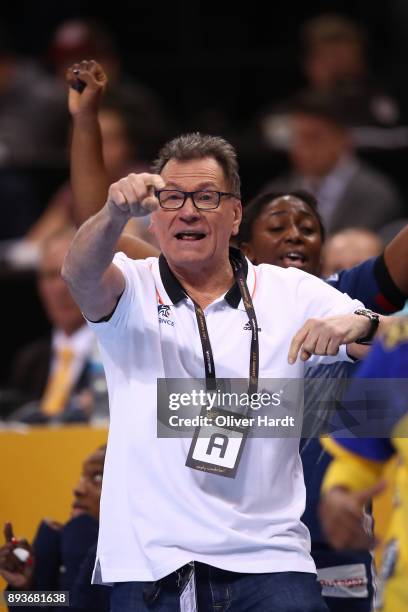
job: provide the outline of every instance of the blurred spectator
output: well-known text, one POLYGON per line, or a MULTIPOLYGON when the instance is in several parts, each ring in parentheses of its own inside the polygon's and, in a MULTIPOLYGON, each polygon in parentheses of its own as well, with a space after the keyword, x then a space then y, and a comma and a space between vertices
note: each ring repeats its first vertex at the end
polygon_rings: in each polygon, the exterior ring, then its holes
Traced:
POLYGON ((62 163, 66 158, 66 139, 68 123, 68 115, 63 92, 55 84, 54 80, 45 73, 38 64, 31 60, 23 60, 16 55, 4 32, 0 30, 0 167, 11 166, 23 167, 62 163))
POLYGON ((9 240, 21 237, 40 214, 44 194, 48 194, 55 184, 55 174, 60 175, 63 170, 67 155, 66 147, 68 119, 64 93, 52 77, 48 76, 37 62, 19 57, 16 53, 4 30, 0 28, 0 192, 3 215, 0 230, 0 240, 9 240))
POLYGON ((364 76, 367 70, 365 54, 365 37, 357 24, 342 16, 333 14, 322 14, 304 23, 301 32, 301 39, 303 50, 303 68, 310 85, 317 89, 330 89, 346 82, 360 81, 364 76))
MULTIPOLYGON (((41 522, 31 548, 27 541, 14 539, 11 523, 5 527, 6 544, 0 548, 0 575, 8 582, 7 591, 39 590, 67 590, 70 595, 70 610, 86 612, 96 611, 105 612, 109 611, 110 587, 90 584, 95 559, 99 522, 99 509, 105 454, 105 446, 88 455, 84 462, 81 476, 74 490, 74 498, 70 520, 64 525, 48 519, 41 522), (27 561, 19 560, 14 551, 21 556, 21 549, 29 554, 27 561)), ((54 611, 66 609, 57 605, 47 608, 54 611)), ((23 610, 32 609, 23 606, 23 610)))
MULTIPOLYGON (((16 357, 13 369, 11 384, 21 395, 20 407, 9 418, 35 423, 52 420, 75 421, 87 421, 94 405, 91 390, 93 370, 92 365, 96 358, 96 345, 94 335, 85 324, 81 313, 71 296, 67 287, 62 278, 60 273, 65 254, 75 233, 73 227, 68 227, 53 236, 43 245, 38 272, 38 287, 42 303, 53 327, 51 337, 42 338, 22 349, 16 357)), ((107 401, 105 416, 107 415, 107 401)))
POLYGON ((323 14, 312 19, 304 24, 301 33, 303 68, 309 87, 317 91, 326 91, 341 92, 349 98, 349 108, 353 102, 353 113, 351 119, 354 125, 363 125, 374 124, 384 126, 392 126, 399 122, 399 111, 398 102, 386 93, 370 72, 367 60, 367 41, 363 30, 354 22, 344 16, 333 14, 323 14))
MULTIPOLYGON (((401 117, 399 102, 374 75, 368 64, 367 53, 368 43, 364 32, 357 23, 341 15, 333 14, 322 14, 304 23, 300 33, 300 43, 299 62, 306 81, 306 90, 337 96, 341 99, 350 126, 354 128, 353 135, 355 143, 360 146, 385 148, 408 146, 408 135, 406 129, 400 129, 401 117)), ((259 127, 263 141, 268 147, 279 148, 286 146, 288 101, 281 101, 259 114, 259 127)))
POLYGON ((319 202, 319 210, 326 228, 331 233, 350 227, 366 227, 373 230, 377 230, 386 223, 401 216, 402 206, 395 188, 387 178, 358 159, 355 154, 351 135, 341 100, 332 94, 324 94, 308 92, 297 98, 293 105, 289 120, 290 132, 288 152, 291 164, 289 173, 268 183, 262 191, 276 191, 283 192, 304 189, 312 193, 319 202))
POLYGON ((384 250, 384 245, 379 237, 375 233, 363 228, 350 228, 337 233, 333 235, 325 242, 322 253, 322 267, 321 274, 324 279, 341 270, 351 268, 372 257, 379 255, 384 250))
MULTIPOLYGON (((131 120, 123 109, 115 105, 103 103, 99 115, 99 122, 101 130, 103 153, 103 158, 108 178, 110 184, 127 175, 131 172, 140 172, 149 171, 149 166, 138 158, 139 148, 139 143, 132 135, 130 126, 131 120)), ((55 194, 41 217, 32 227, 25 238, 31 242, 41 242, 66 226, 74 224, 73 210, 74 206, 71 184, 67 182, 55 194)), ((148 241, 152 241, 152 234, 147 232, 148 219, 134 219, 129 220, 126 230, 130 234, 139 236, 148 241)), ((100 202, 101 207, 105 202, 100 202)))
POLYGON ((62 22, 55 32, 48 51, 48 58, 55 72, 59 75, 64 95, 66 95, 65 80, 65 73, 69 66, 84 59, 94 59, 102 65, 107 73, 110 84, 109 91, 106 96, 107 103, 122 108, 132 120, 131 131, 138 144, 138 157, 145 161, 149 161, 156 151, 158 146, 167 139, 169 129, 168 118, 157 95, 144 84, 124 73, 122 61, 110 31, 100 23, 92 19, 76 19, 62 22))

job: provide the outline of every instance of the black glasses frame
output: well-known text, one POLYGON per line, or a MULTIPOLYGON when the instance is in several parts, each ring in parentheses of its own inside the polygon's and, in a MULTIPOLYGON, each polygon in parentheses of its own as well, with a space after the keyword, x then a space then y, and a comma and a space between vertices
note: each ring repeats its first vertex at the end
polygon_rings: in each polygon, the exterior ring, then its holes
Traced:
POLYGON ((223 192, 212 190, 199 190, 191 192, 184 191, 176 189, 164 189, 160 190, 156 190, 155 194, 159 201, 160 207, 164 210, 178 210, 182 208, 188 198, 192 199, 193 204, 197 210, 214 210, 218 208, 220 204, 222 196, 226 196, 233 197, 233 198, 240 199, 238 195, 228 192, 223 192), (184 198, 181 204, 177 206, 171 207, 167 206, 163 206, 161 200, 161 194, 167 192, 174 192, 178 193, 183 194, 184 198), (200 193, 218 194, 218 201, 216 205, 211 207, 205 206, 206 207, 201 207, 196 203, 195 198, 195 194, 200 193))

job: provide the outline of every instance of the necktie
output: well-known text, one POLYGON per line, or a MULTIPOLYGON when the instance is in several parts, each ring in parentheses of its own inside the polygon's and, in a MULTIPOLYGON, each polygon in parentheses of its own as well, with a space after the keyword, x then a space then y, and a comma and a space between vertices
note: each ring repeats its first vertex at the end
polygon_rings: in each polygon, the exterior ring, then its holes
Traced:
POLYGON ((49 376, 47 384, 41 403, 41 409, 44 414, 51 416, 57 414, 63 410, 69 396, 71 389, 71 371, 74 354, 71 348, 63 347, 58 350, 56 366, 53 373, 49 376))

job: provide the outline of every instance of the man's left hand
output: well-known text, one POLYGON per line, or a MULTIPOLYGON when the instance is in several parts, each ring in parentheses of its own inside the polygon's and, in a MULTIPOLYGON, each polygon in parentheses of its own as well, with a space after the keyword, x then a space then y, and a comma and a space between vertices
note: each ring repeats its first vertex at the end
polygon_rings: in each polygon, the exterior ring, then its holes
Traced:
POLYGON ((321 355, 337 355, 340 345, 351 343, 367 335, 370 328, 371 324, 368 318, 354 314, 333 316, 325 318, 318 318, 309 319, 296 334, 292 340, 288 355, 288 363, 294 364, 300 352, 300 358, 304 361, 310 358, 312 354, 321 355))

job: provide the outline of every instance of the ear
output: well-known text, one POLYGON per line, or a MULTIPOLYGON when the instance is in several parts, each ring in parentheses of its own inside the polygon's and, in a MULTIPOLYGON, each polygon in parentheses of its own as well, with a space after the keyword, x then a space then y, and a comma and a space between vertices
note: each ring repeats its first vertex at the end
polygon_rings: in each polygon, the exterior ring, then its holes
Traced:
POLYGON ((231 235, 235 237, 238 233, 240 224, 241 224, 242 218, 242 205, 240 200, 235 200, 233 204, 233 216, 234 214, 233 220, 232 231, 231 235))

